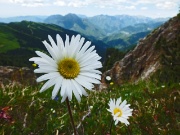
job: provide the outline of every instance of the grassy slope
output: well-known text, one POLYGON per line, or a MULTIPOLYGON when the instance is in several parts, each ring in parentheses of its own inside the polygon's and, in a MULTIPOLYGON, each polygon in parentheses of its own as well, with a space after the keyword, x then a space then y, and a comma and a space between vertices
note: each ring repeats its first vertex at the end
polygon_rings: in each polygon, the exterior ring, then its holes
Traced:
MULTIPOLYGON (((47 35, 51 35, 55 41, 56 34, 60 34, 63 40, 65 41, 66 35, 66 34, 70 36, 70 37, 73 35, 77 35, 78 33, 74 31, 68 30, 65 29, 56 25, 45 24, 41 23, 30 22, 26 21, 21 22, 5 24, 0 24, 0 29, 1 27, 0 34, 0 40, 0 47, 2 48, 0 52, 0 65, 4 65, 17 66, 19 67, 24 66, 31 66, 31 63, 28 63, 28 59, 34 56, 35 56, 34 51, 37 50, 46 51, 46 50, 42 42, 44 40, 48 40, 47 35)), ((100 56, 104 57, 106 45, 104 43, 94 40, 91 45, 95 45, 97 51, 100 56)), ((86 40, 88 40, 87 37, 86 40)))
POLYGON ((11 50, 19 48, 20 46, 18 42, 16 37, 14 37, 14 35, 12 33, 12 29, 9 27, 5 25, 1 24, 0 27, 0 53, 4 52, 8 52, 6 51, 11 50))
POLYGON ((76 32, 66 30, 54 25, 50 25, 41 23, 37 23, 24 21, 23 22, 4 24, 0 24, 1 29, 0 31, 1 37, 0 44, 5 44, 4 48, 2 49, 1 49, 0 53, 5 52, 19 48, 32 49, 38 49, 43 50, 45 49, 43 45, 41 45, 41 41, 47 39, 47 35, 49 34, 50 35, 55 36, 57 33, 62 34, 64 40, 65 36, 65 33, 70 34, 68 35, 77 34, 76 32))
MULTIPOLYGON (((155 85, 154 82, 148 83, 142 82, 138 84, 130 84, 117 87, 115 86, 111 86, 106 90, 102 92, 98 91, 90 92, 88 97, 83 97, 81 102, 79 104, 74 98, 71 102, 71 107, 73 111, 73 116, 75 121, 75 125, 79 124, 83 116, 88 113, 89 106, 93 106, 93 108, 90 115, 83 121, 81 126, 78 130, 79 134, 88 134, 103 135, 108 133, 110 126, 112 118, 110 113, 106 110, 108 107, 108 103, 110 98, 118 98, 121 96, 123 100, 127 100, 133 110, 133 116, 129 120, 130 124, 127 128, 124 124, 120 123, 116 126, 113 123, 112 128, 112 135, 121 134, 125 135, 132 134, 138 135, 147 134, 170 134, 174 135, 179 133, 178 127, 179 127, 178 121, 180 120, 180 111, 178 107, 180 102, 179 94, 180 84, 174 84, 170 86, 167 86, 163 84, 155 85)), ((39 93, 40 85, 37 86, 21 87, 15 87, 9 86, 0 89, 0 109, 7 106, 11 106, 12 109, 8 111, 14 122, 15 123, 11 123, 4 119, 0 119, 0 134, 8 134, 19 135, 19 133, 26 134, 40 134, 44 135, 55 134, 58 129, 59 134, 72 134, 72 128, 70 122, 69 116, 67 112, 67 107, 65 103, 60 103, 60 99, 56 101, 51 99, 51 90, 47 90, 47 91, 43 93, 39 93)))

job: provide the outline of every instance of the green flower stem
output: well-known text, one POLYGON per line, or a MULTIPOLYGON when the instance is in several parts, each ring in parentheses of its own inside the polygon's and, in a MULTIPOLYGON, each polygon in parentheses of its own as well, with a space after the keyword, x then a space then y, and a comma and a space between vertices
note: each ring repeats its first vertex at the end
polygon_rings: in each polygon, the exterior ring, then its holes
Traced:
POLYGON ((111 122, 109 134, 111 135, 111 131, 113 123, 113 119, 112 118, 111 122))
POLYGON ((73 119, 71 110, 68 98, 66 98, 66 102, 68 107, 68 111, 70 116, 71 121, 74 131, 74 135, 77 135, 76 132, 77 134, 76 129, 74 124, 74 120, 73 119))

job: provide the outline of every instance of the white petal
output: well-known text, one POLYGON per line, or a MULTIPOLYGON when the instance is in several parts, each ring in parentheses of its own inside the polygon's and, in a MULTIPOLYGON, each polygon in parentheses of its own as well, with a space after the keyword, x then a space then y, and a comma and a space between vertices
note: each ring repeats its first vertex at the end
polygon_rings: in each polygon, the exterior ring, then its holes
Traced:
MULTIPOLYGON (((84 55, 77 60, 81 63, 83 63, 90 60, 97 61, 101 58, 95 53, 90 53, 85 55, 84 55)), ((78 54, 77 53, 77 55, 78 55, 78 54)))
POLYGON ((128 109, 130 110, 126 110, 125 113, 127 113, 128 115, 128 113, 132 114, 132 110, 134 109, 128 109))
POLYGON ((79 52, 85 40, 86 39, 82 37, 79 42, 78 45, 78 46, 75 51, 76 54, 79 52))
POLYGON ((29 61, 40 62, 49 63, 47 60, 40 57, 32 57, 34 58, 30 58, 29 61))
POLYGON ((61 93, 60 91, 61 96, 64 96, 65 92, 66 94, 67 86, 67 80, 63 78, 62 82, 61 93))
POLYGON ((126 106, 127 101, 125 100, 121 103, 120 108, 124 108, 125 104, 126 106))
POLYGON ((77 89, 78 87, 84 96, 88 96, 88 95, 84 88, 75 80, 74 79, 75 83, 73 83, 77 85, 77 89))
POLYGON ((121 99, 119 97, 116 102, 116 106, 119 106, 121 102, 121 99))
POLYGON ((49 80, 44 84, 40 90, 40 92, 42 92, 46 90, 52 86, 56 83, 56 79, 51 79, 49 80))
POLYGON ((67 98, 67 97, 66 93, 65 93, 62 98, 61 103, 64 102, 67 98))
POLYGON ((67 51, 68 51, 68 56, 71 57, 72 57, 73 53, 72 55, 74 48, 76 48, 76 44, 74 44, 75 40, 74 34, 71 38, 71 40, 69 44, 69 47, 67 51))
MULTIPOLYGON (((73 92, 75 96, 79 103, 81 100, 81 98, 78 91, 75 86, 73 82, 72 81, 71 79, 71 83, 73 86, 73 92)), ((82 92, 81 91, 81 93, 82 93, 82 92)))
MULTIPOLYGON (((88 66, 81 67, 81 70, 86 70, 91 72, 92 69, 92 71, 101 67, 91 66, 90 65, 88 66)), ((102 65, 101 64, 101 66, 102 66, 102 65)))
POLYGON ((78 77, 85 82, 91 84, 93 87, 92 83, 96 84, 100 84, 101 82, 98 80, 94 78, 88 77, 81 75, 78 76, 78 77))
POLYGON ((77 35, 72 43, 72 40, 71 43, 71 48, 72 48, 71 52, 71 56, 75 58, 76 56, 77 58, 77 55, 80 49, 81 48, 84 41, 79 39, 81 38, 80 37, 82 36, 78 35, 77 35), (83 41, 83 42, 82 43, 82 41, 83 41))
POLYGON ((70 36, 66 35, 65 45, 64 52, 65 57, 69 56, 68 55, 69 43, 69 37, 70 36))
POLYGON ((73 100, 72 99, 72 90, 73 88, 71 83, 69 79, 67 79, 67 89, 66 93, 68 97, 69 101, 73 100))
POLYGON ((57 45, 59 49, 60 52, 63 48, 64 50, 64 43, 60 35, 58 33, 56 36, 57 41, 57 45))
POLYGON ((72 79, 71 81, 78 92, 82 97, 82 92, 80 87, 79 87, 77 82, 76 81, 72 79))
POLYGON ((117 125, 118 121, 117 119, 115 122, 115 125, 117 125))
POLYGON ((91 44, 90 40, 89 42, 88 40, 81 49, 76 57, 77 60, 82 57, 83 57, 83 55, 84 53, 91 44))
POLYGON ((81 75, 88 77, 95 78, 99 80, 101 80, 101 76, 97 74, 86 72, 80 72, 80 76, 81 75))
POLYGON ((48 37, 48 38, 51 44, 54 49, 57 49, 57 46, 53 39, 49 34, 48 37))
POLYGON ((125 107, 121 109, 124 111, 126 111, 130 109, 129 106, 125 105, 127 106, 123 106, 125 107))
POLYGON ((48 44, 46 40, 44 41, 43 42, 43 43, 51 56, 54 58, 52 59, 58 60, 58 58, 56 54, 56 51, 48 44))
POLYGON ((35 68, 34 73, 45 73, 56 72, 56 70, 52 69, 44 69, 38 68, 40 69, 36 69, 35 68))
POLYGON ((91 44, 90 40, 89 42, 88 40, 81 49, 80 52, 81 53, 83 54, 88 48, 91 44))
POLYGON ((123 123, 125 123, 125 125, 128 125, 129 123, 127 120, 127 119, 121 117, 117 117, 119 118, 117 119, 123 123))
POLYGON ((52 99, 54 99, 57 95, 60 89, 62 82, 62 77, 59 76, 56 81, 56 83, 52 92, 52 99))
POLYGON ((33 62, 39 65, 50 65, 54 67, 55 67, 57 66, 51 63, 45 59, 40 57, 34 57, 28 60, 31 61, 35 61, 33 62))
POLYGON ((93 51, 95 47, 96 46, 91 46, 91 47, 87 49, 84 53, 84 55, 85 55, 93 51))
POLYGON ((42 70, 44 69, 45 70, 58 71, 57 67, 54 67, 50 65, 39 65, 39 69, 43 69, 42 70))
POLYGON ((87 69, 86 67, 82 67, 84 68, 81 68, 81 72, 87 72, 99 74, 103 74, 98 70, 96 70, 92 69, 94 70, 89 70, 87 66, 87 69))
POLYGON ((37 78, 36 81, 39 82, 50 79, 55 78, 59 76, 59 73, 57 72, 51 72, 47 74, 45 74, 37 78))
POLYGON ((82 86, 90 90, 94 87, 91 83, 87 82, 84 80, 83 81, 81 75, 79 75, 79 76, 75 78, 76 82, 77 82, 82 86))
POLYGON ((56 62, 50 57, 44 53, 40 52, 41 51, 36 51, 36 54, 44 59, 46 59, 49 63, 53 63, 51 64, 56 65, 56 62))
POLYGON ((109 109, 106 109, 110 112, 113 112, 109 109))
POLYGON ((92 63, 92 61, 87 61, 83 63, 82 62, 80 66, 81 68, 87 66, 90 68, 91 67, 95 68, 93 69, 101 68, 102 66, 101 62, 97 61, 92 63))
POLYGON ((63 55, 61 55, 62 50, 59 50, 59 49, 55 42, 49 34, 48 37, 51 43, 53 49, 56 54, 56 57, 59 58, 63 55))

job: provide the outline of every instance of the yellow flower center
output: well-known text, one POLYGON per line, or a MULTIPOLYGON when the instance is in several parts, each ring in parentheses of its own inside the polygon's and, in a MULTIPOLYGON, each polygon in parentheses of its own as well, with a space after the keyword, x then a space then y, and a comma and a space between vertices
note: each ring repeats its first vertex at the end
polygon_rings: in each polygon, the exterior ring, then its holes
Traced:
POLYGON ((75 59, 71 58, 66 58, 62 60, 58 63, 58 70, 59 72, 64 78, 69 79, 73 79, 78 76, 79 72, 80 72, 80 68, 79 64, 75 59))
POLYGON ((114 110, 114 114, 115 116, 118 112, 119 113, 118 116, 119 117, 123 116, 122 115, 122 110, 118 108, 115 108, 114 110))

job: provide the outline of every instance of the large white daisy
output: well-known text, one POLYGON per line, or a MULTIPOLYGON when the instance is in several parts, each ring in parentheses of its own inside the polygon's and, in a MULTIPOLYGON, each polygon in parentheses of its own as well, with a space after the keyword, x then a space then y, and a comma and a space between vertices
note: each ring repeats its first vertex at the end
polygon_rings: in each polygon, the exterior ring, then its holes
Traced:
POLYGON ((94 50, 95 46, 90 47, 91 43, 92 42, 88 41, 83 45, 85 38, 81 37, 80 35, 74 36, 72 36, 71 41, 69 41, 69 37, 67 34, 66 37, 65 44, 59 34, 57 34, 56 37, 57 43, 54 41, 50 35, 48 35, 48 38, 51 44, 50 45, 47 41, 43 41, 43 43, 51 56, 51 57, 44 53, 36 50, 36 54, 40 57, 34 57, 30 59, 30 61, 34 61, 34 63, 38 64, 39 68, 34 70, 35 73, 44 73, 44 75, 43 75, 38 78, 37 77, 37 82, 47 81, 42 87, 39 92, 42 92, 54 85, 54 87, 52 93, 52 99, 54 99, 57 95, 59 91, 62 98, 61 102, 64 102, 67 97, 69 101, 70 100, 72 99, 72 94, 73 92, 75 96, 78 101, 82 100, 81 99, 82 94, 83 95, 87 96, 85 89, 91 90, 95 86, 92 84, 99 84, 100 82, 101 76, 101 72, 97 69, 102 67, 102 65, 100 61, 98 61, 102 58, 96 53, 96 50, 94 50))
POLYGON ((115 122, 115 126, 120 120, 120 122, 125 123, 126 126, 129 125, 128 119, 130 115, 131 117, 132 115, 132 111, 134 110, 129 108, 130 104, 127 104, 127 102, 125 99, 122 103, 121 98, 121 97, 117 99, 117 101, 114 100, 116 99, 110 99, 109 104, 110 109, 106 109, 110 112, 111 112, 112 115, 115 122))

